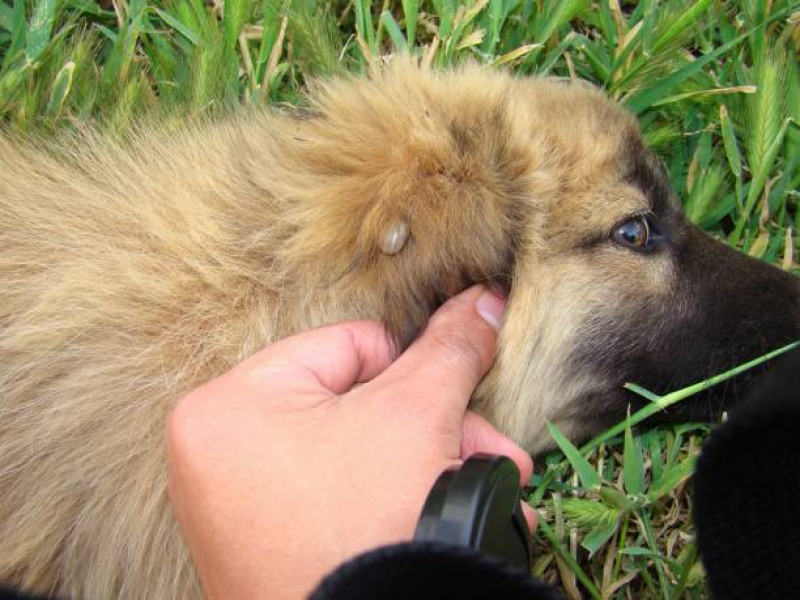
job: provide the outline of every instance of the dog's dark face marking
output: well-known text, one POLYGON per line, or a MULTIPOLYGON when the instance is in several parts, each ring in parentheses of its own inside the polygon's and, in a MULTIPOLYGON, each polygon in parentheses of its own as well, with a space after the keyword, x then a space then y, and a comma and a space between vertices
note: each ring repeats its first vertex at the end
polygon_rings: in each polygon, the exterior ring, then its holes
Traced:
MULTIPOLYGON (((581 346, 575 348, 570 360, 572 370, 596 373, 596 380, 606 382, 600 388, 588 392, 568 409, 569 418, 583 420, 583 429, 594 430, 617 422, 629 405, 641 405, 642 399, 621 387, 624 382, 635 382, 659 394, 667 393, 721 372, 797 339, 800 335, 800 279, 716 241, 685 218, 670 198, 667 181, 655 158, 639 144, 635 144, 627 179, 644 193, 652 212, 646 218, 658 238, 644 254, 654 259, 662 253, 672 266, 667 296, 642 294, 638 302, 617 306, 611 311, 598 311, 582 324, 581 346)), ((682 403, 659 415, 660 420, 711 420, 742 396, 751 376, 743 375, 682 403)))
MULTIPOLYGON (((563 153, 554 179, 561 181, 554 201, 547 206, 543 221, 528 229, 533 241, 518 254, 510 304, 496 368, 479 391, 477 406, 532 452, 544 451, 552 444, 544 426, 548 420, 579 442, 623 419, 630 405, 634 409, 645 401, 622 386, 629 381, 661 394, 676 390, 763 354, 800 337, 800 278, 747 256, 714 239, 689 222, 682 213, 679 201, 670 193, 668 177, 659 159, 644 145, 634 123, 621 119, 606 128, 602 106, 594 139, 582 140, 584 147, 563 153)), ((741 376, 660 414, 661 419, 696 420, 713 418, 742 394, 749 377, 741 376)))

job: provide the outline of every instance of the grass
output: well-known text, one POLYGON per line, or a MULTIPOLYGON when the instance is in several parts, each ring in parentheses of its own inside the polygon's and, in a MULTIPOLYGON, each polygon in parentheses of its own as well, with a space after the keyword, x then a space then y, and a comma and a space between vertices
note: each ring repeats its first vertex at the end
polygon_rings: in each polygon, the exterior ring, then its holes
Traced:
MULTIPOLYGON (((309 77, 346 71, 365 72, 386 52, 410 52, 443 67, 470 59, 529 75, 581 78, 594 82, 640 117, 647 141, 664 158, 674 190, 692 221, 741 250, 788 269, 797 269, 798 187, 800 180, 800 82, 795 58, 800 42, 800 5, 786 0, 519 0, 433 1, 195 0, 0 0, 0 120, 14 130, 54 132, 90 120, 122 133, 131 122, 153 110, 172 119, 192 119, 241 105, 302 102, 301 90, 309 77)), ((702 423, 638 431, 632 427, 641 414, 580 450, 561 441, 562 450, 547 456, 529 501, 542 513, 535 574, 560 586, 570 598, 696 598, 708 596, 688 514, 692 500, 688 483, 697 451, 711 426, 702 423)))

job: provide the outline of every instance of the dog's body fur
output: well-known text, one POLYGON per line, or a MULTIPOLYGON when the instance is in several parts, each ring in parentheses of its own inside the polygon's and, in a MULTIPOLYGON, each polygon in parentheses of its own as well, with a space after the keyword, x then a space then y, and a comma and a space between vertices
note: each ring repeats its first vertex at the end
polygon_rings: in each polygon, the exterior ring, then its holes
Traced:
POLYGON ((623 415, 629 398, 618 388, 625 379, 660 388, 694 378, 797 337, 797 280, 716 244, 682 220, 656 164, 642 145, 634 119, 587 86, 527 80, 470 67, 455 73, 437 73, 399 62, 367 81, 339 81, 324 85, 313 95, 310 113, 286 116, 255 112, 171 135, 148 132, 123 145, 89 133, 71 147, 48 150, 0 138, 0 581, 81 598, 191 598, 201 594, 167 501, 164 424, 176 399, 276 339, 324 323, 363 318, 381 318, 405 345, 440 302, 474 282, 491 282, 511 293, 496 364, 477 392, 475 406, 532 452, 548 447, 545 424, 550 419, 575 438, 584 437, 623 415), (643 254, 610 242, 608 232, 629 216, 646 213, 659 217, 668 246, 643 254), (725 296, 729 278, 743 306, 718 306, 724 325, 707 324, 709 308, 725 296), (410 237, 397 254, 381 252, 382 240, 399 224, 407 225, 410 237))

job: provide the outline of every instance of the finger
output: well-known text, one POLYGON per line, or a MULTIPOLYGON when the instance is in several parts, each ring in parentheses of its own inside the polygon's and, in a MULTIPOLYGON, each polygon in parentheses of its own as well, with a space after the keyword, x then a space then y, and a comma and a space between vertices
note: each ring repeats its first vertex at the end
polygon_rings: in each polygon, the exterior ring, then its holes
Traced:
POLYGON ((461 453, 461 459, 466 460, 471 454, 482 453, 506 456, 514 461, 520 472, 520 481, 523 486, 530 480, 533 472, 533 462, 531 456, 517 444, 494 428, 485 418, 472 411, 468 411, 465 416, 462 430, 461 453))
POLYGON ((279 341, 260 351, 234 369, 231 374, 235 376, 245 375, 246 384, 258 391, 269 390, 276 393, 275 385, 289 386, 295 389, 305 386, 336 394, 340 394, 350 390, 355 384, 369 381, 385 370, 396 357, 395 344, 383 325, 374 321, 360 321, 335 324, 308 331, 279 341))
POLYGON ((538 515, 537 511, 533 508, 526 502, 522 501, 521 504, 523 514, 527 522, 530 532, 533 533, 535 532, 538 524, 538 515))
POLYGON ((497 331, 505 305, 505 299, 483 286, 474 286, 445 303, 433 316, 424 332, 395 363, 385 374, 384 381, 391 377, 398 382, 399 396, 408 399, 417 398, 421 401, 436 397, 435 404, 461 418, 473 391, 490 366, 494 357, 497 331))

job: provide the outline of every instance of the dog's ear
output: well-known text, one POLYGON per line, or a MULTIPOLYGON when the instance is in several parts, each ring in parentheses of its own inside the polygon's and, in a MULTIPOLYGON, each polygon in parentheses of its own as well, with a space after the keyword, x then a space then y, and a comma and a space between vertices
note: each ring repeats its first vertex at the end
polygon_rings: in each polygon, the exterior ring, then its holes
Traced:
POLYGON ((446 299, 478 281, 493 284, 508 292, 527 208, 523 189, 529 158, 510 130, 501 92, 474 84, 475 94, 459 93, 465 109, 442 105, 445 90, 436 90, 430 77, 411 70, 417 81, 380 80, 377 85, 344 83, 327 90, 316 102, 317 117, 291 123, 291 132, 285 127, 282 154, 286 175, 298 180, 296 189, 302 188, 306 199, 290 208, 301 223, 292 240, 292 258, 328 266, 332 277, 351 280, 357 288, 378 295, 377 305, 389 329, 404 346, 416 335, 434 309, 446 299))

